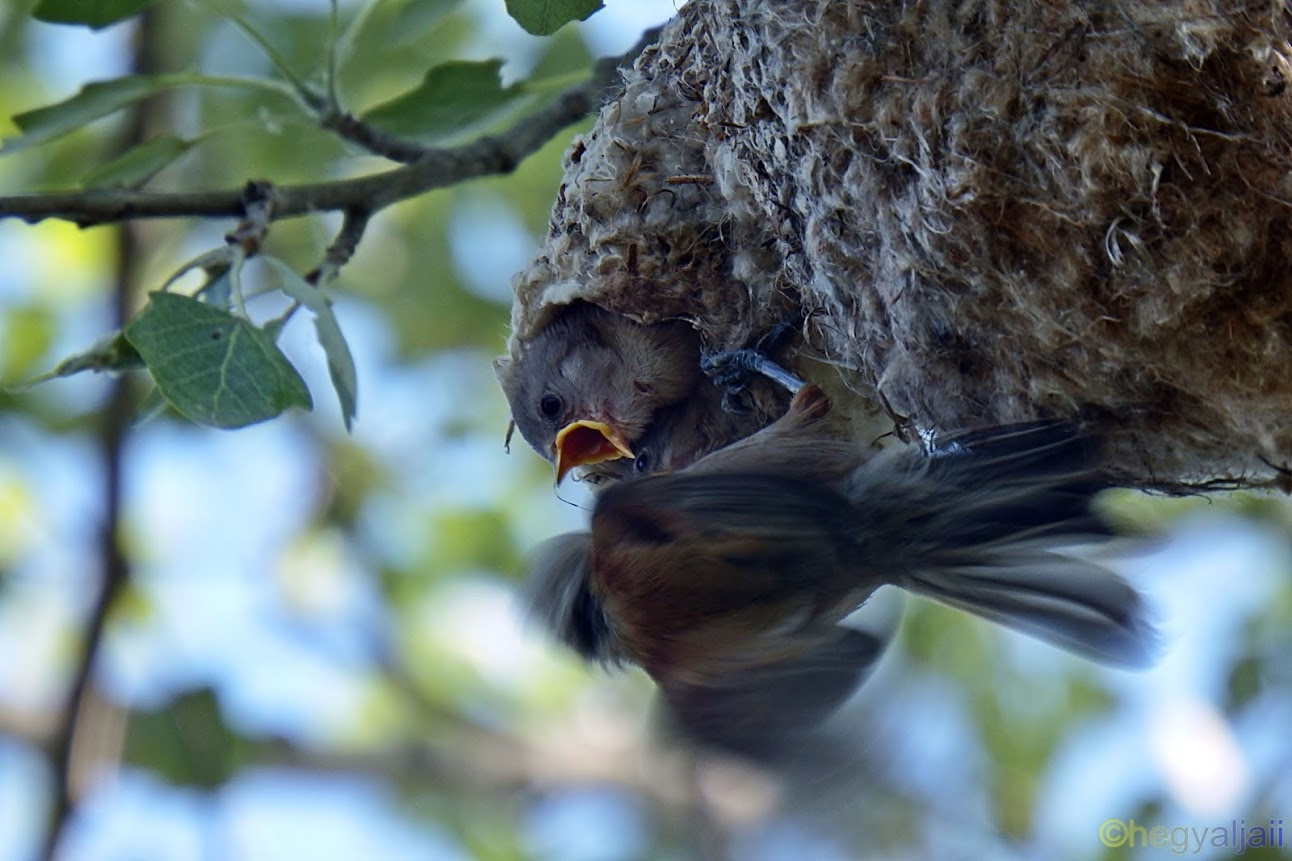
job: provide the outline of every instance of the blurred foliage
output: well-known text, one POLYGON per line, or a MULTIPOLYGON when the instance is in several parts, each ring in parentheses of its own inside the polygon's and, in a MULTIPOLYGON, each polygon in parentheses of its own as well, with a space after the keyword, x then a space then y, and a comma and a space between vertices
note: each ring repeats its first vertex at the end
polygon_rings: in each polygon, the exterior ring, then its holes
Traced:
MULTIPOLYGON (((71 96, 12 115, 19 134, 6 139, 0 154, 10 157, 39 148, 50 165, 64 149, 77 146, 88 128, 144 104, 165 105, 177 128, 157 132, 113 155, 112 136, 107 137, 106 156, 70 183, 53 174, 45 178, 51 186, 138 187, 184 191, 222 185, 235 187, 255 175, 273 176, 275 183, 341 178, 372 167, 374 159, 321 128, 313 114, 330 94, 340 94, 351 77, 363 83, 391 72, 390 49, 434 47, 436 34, 465 32, 454 3, 377 0, 351 11, 345 20, 288 12, 251 19, 237 4, 210 3, 212 41, 230 40, 229 55, 252 48, 256 65, 238 64, 238 74, 220 73, 226 57, 204 57, 210 46, 194 41, 194 57, 179 55, 165 31, 173 3, 151 11, 150 38, 164 49, 163 69, 151 74, 129 74, 88 82, 71 96), (184 137, 182 118, 196 110, 200 117, 184 137), (196 152, 197 170, 191 170, 189 152, 196 152)), ((195 327, 167 326, 168 350, 139 350, 163 397, 179 413, 218 427, 237 427, 276 416, 285 406, 311 406, 309 396, 277 386, 263 394, 226 379, 225 368, 242 368, 246 378, 291 378, 291 364, 271 344, 280 329, 273 320, 254 327, 243 306, 240 248, 215 246, 175 271, 162 288, 191 268, 206 270, 208 277, 195 296, 246 321, 228 320, 236 329, 217 351, 199 342, 195 327)), ((546 80, 500 84, 501 59, 466 61, 452 59, 449 44, 436 52, 409 54, 405 60, 424 70, 421 80, 393 95, 370 93, 377 103, 356 111, 376 128, 410 141, 462 144, 487 132, 497 132, 586 75, 586 68, 546 80)), ((414 284, 419 293, 404 299, 410 312, 393 315, 432 347, 480 343, 483 330, 496 319, 496 309, 461 290, 445 261, 452 255, 443 242, 452 208, 451 195, 431 195, 414 221, 427 243, 406 235, 395 240, 401 250, 416 245, 427 252, 425 262, 400 255, 405 270, 384 273, 390 283, 414 284), (444 314, 445 303, 428 300, 425 289, 455 294, 456 314, 444 314), (435 284, 423 285, 408 272, 436 272, 435 284)), ((347 428, 355 416, 356 378, 343 332, 332 316, 329 300, 296 275, 277 255, 308 269, 318 253, 319 236, 311 235, 313 251, 281 242, 291 231, 276 231, 265 262, 278 268, 280 290, 313 312, 347 428)), ((134 11, 105 1, 83 4, 79 20, 96 28, 134 11)), ((120 367, 100 352, 59 364, 58 375, 120 367)), ((55 21, 70 22, 74 7, 46 8, 55 21)), ((144 334, 138 320, 126 332, 133 347, 144 334)))
MULTIPOLYGON (((804 780, 765 781, 724 761, 684 767, 648 742, 649 685, 640 673, 605 674, 522 636, 507 604, 529 545, 570 523, 570 508, 553 493, 549 468, 520 444, 504 461, 505 408, 487 362, 502 347, 508 313, 505 285, 481 287, 480 274, 507 239, 488 214, 501 211, 537 245, 560 177, 569 134, 560 136, 508 174, 433 192, 380 213, 332 289, 338 327, 357 342, 358 414, 353 436, 330 408, 224 437, 162 413, 132 430, 124 530, 137 574, 110 616, 103 684, 125 716, 124 736, 102 756, 176 786, 201 788, 216 817, 223 789, 264 768, 374 776, 390 792, 392 815, 449 836, 463 858, 571 858, 540 835, 590 792, 644 830, 618 829, 618 851, 579 857, 686 858, 719 831, 743 836, 749 857, 800 857, 773 847, 835 847, 819 834, 844 833, 837 857, 1129 857, 1126 850, 1101 848, 1093 832, 1073 851, 1056 854, 1035 827, 1068 744, 1131 708, 1128 678, 1047 653, 1029 663, 998 630, 943 607, 910 600, 897 643, 844 721, 850 746, 804 780), (300 707, 309 714, 288 729, 246 707, 247 687, 291 701, 312 675, 327 675, 336 691, 300 707), (259 597, 245 618, 229 621, 215 585, 236 581, 259 597), (234 496, 209 487, 238 468, 229 446, 257 458, 234 496), (231 625, 213 656, 196 647, 206 616, 231 625), (260 542, 211 564, 204 558, 248 534, 260 542), (775 838, 779 804, 798 831, 775 838), (234 670, 219 661, 221 649, 243 660, 234 670), (166 664, 168 649, 195 667, 166 664), (165 450, 198 461, 190 471, 165 450), (120 680, 144 676, 143 693, 120 680)), ((225 12, 235 10, 297 77, 317 87, 327 79, 328 4, 155 0, 152 27, 168 80, 144 86, 163 119, 142 149, 121 152, 124 116, 74 108, 73 132, 0 155, 3 194, 108 184, 172 191, 239 187, 251 177, 286 183, 349 177, 390 167, 313 125, 290 97, 266 87, 203 85, 196 75, 283 80, 274 63, 225 12)), ((0 718, 30 710, 43 728, 72 672, 87 598, 94 590, 99 465, 92 457, 105 390, 103 377, 87 374, 26 390, 0 389, 0 662, 0 718)), ((566 27, 540 44, 515 39, 482 58, 482 8, 448 0, 340 2, 339 93, 352 113, 401 111, 392 129, 469 137, 501 126, 587 73, 592 58, 576 28, 566 27), (490 102, 448 107, 469 83, 490 102), (420 111, 427 94, 460 125, 420 111)), ((0 223, 0 386, 18 385, 110 334, 118 230, 0 223)), ((1215 705, 1236 723, 1292 698, 1292 588, 1285 582, 1236 633, 1215 705)), ((50 46, 67 35, 29 18, 33 2, 0 6, 0 135, 19 136, 35 110, 73 98, 85 81, 68 79, 50 46)), ((1108 508, 1127 530, 1154 536, 1201 513, 1245 518, 1286 535, 1291 510, 1284 499, 1240 493, 1216 501, 1109 494, 1108 508)), ((186 260, 220 245, 232 222, 167 219, 136 226, 144 249, 136 308, 186 260)), ((271 225, 264 250, 301 274, 316 266, 340 222, 323 214, 271 225)), ((1151 822, 1182 815, 1160 776, 1138 785, 1122 814, 1151 822)), ((600 4, 509 1, 538 33, 588 14, 600 4)), ((306 313, 285 327, 282 351, 304 373, 319 356, 306 313)), ((125 74, 128 22, 99 31, 94 44, 110 58, 98 80, 125 74)), ((1291 813, 1292 787, 1274 785, 1248 819, 1291 813)), ((246 265, 244 289, 255 291, 272 276, 255 259, 246 265)), ((120 0, 95 6, 104 17, 143 3, 120 0)), ((252 307, 262 321, 283 311, 268 298, 252 307)), ((43 0, 50 15, 79 5, 43 0)), ((146 841, 122 856, 149 857, 146 841)), ((579 826, 617 828, 612 817, 579 826)))
POLYGON ((221 714, 215 690, 206 688, 181 694, 159 710, 134 710, 129 718, 122 757, 124 763, 146 769, 176 785, 213 789, 227 783, 245 763, 249 746, 231 730, 221 714))
POLYGON ((77 24, 85 24, 96 29, 101 28, 134 15, 149 5, 155 0, 95 0, 91 3, 84 0, 40 0, 32 14, 38 19, 54 23, 77 24))
POLYGON ((585 19, 603 6, 600 0, 507 0, 507 10, 528 32, 538 35, 549 35, 570 21, 585 19))

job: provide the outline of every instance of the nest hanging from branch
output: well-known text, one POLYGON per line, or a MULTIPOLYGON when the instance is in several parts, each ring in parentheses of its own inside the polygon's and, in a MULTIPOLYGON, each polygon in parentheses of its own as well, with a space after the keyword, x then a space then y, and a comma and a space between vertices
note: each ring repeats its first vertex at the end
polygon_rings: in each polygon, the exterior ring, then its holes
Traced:
POLYGON ((1062 2, 839 2, 835 0, 692 0, 627 74, 624 94, 604 108, 594 129, 572 146, 544 248, 517 280, 510 351, 514 360, 556 307, 580 298, 646 322, 679 318, 692 322, 710 347, 742 346, 796 307, 807 311, 807 351, 846 371, 861 400, 882 401, 920 427, 956 428, 1051 414, 1083 414, 1113 437, 1115 465, 1136 484, 1268 476, 1292 458, 1292 28, 1285 2, 1090 0, 1062 2))

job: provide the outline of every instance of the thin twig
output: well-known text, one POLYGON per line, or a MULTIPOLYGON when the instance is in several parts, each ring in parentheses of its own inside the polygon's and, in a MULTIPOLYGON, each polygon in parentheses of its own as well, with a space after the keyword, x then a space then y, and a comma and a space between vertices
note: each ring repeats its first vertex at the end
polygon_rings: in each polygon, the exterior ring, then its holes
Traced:
POLYGON ((297 74, 285 56, 253 26, 240 15, 226 10, 225 17, 239 29, 252 43, 256 45, 285 80, 301 104, 313 111, 323 110, 326 104, 326 97, 308 84, 297 74))
MULTIPOLYGON (((586 114, 590 105, 588 94, 580 90, 567 93, 539 115, 516 125, 510 132, 498 137, 486 137, 461 147, 433 150, 406 167, 353 179, 311 184, 279 186, 275 220, 326 211, 364 209, 374 212, 399 201, 472 178, 511 172, 524 157, 537 150, 562 128, 586 114)), ((69 221, 84 227, 127 220, 160 217, 206 217, 239 216, 242 212, 242 189, 207 192, 151 192, 122 189, 0 197, 0 218, 15 217, 32 224, 51 217, 69 221)))
MULTIPOLYGON (((300 185, 276 185, 274 220, 326 211, 357 210, 373 214, 387 206, 435 189, 482 176, 510 173, 526 157, 538 150, 562 129, 580 119, 598 106, 606 90, 614 85, 619 65, 634 56, 659 32, 652 29, 625 56, 600 60, 588 80, 567 90, 551 102, 498 136, 487 136, 460 147, 428 149, 404 167, 352 179, 300 185)), ((53 217, 85 227, 143 218, 241 216, 243 212, 243 188, 212 191, 154 192, 125 189, 101 189, 71 192, 0 196, 0 219, 15 217, 32 224, 53 217)), ((380 153, 389 157, 415 155, 414 149, 400 150, 401 143, 355 120, 353 126, 345 126, 355 141, 389 149, 380 153)))
POLYGON ((410 164, 428 154, 432 150, 424 145, 386 133, 346 112, 335 110, 324 114, 319 119, 320 127, 334 132, 343 139, 358 146, 371 153, 399 163, 410 164))
POLYGON ((329 27, 327 49, 327 61, 325 94, 326 102, 326 113, 333 114, 339 111, 340 102, 339 85, 339 63, 338 40, 340 36, 338 0, 329 0, 329 27))
POLYGON ((370 214, 367 210, 353 209, 346 211, 341 228, 336 237, 325 253, 323 261, 304 277, 306 281, 320 288, 326 287, 335 278, 339 271, 353 256, 370 220, 370 214))

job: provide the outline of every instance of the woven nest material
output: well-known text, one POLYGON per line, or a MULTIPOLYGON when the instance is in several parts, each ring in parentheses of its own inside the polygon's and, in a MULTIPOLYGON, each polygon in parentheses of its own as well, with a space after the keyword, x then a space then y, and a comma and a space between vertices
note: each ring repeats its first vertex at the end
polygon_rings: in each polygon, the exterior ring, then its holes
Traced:
POLYGON ((643 321, 689 319, 712 347, 742 346, 797 305, 807 311, 807 347, 860 382, 858 397, 880 400, 919 427, 954 428, 1057 414, 1084 414, 1114 437, 1116 465, 1139 484, 1269 475, 1292 458, 1292 81, 1289 11, 1283 2, 1104 0, 1074 2, 839 2, 835 0, 692 0, 627 74, 625 91, 570 150, 546 245, 517 280, 510 353, 522 362, 525 342, 565 303, 583 299, 643 321))

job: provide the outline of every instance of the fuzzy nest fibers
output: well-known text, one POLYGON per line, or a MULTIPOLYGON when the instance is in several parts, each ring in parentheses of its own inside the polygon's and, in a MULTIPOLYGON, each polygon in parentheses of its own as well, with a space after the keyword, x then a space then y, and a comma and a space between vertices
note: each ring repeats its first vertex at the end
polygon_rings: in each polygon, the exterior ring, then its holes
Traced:
POLYGON ((1110 436, 1114 464, 1131 483, 1203 482, 1218 477, 1258 482, 1292 459, 1292 103, 1288 10, 1284 2, 1181 0, 842 2, 838 0, 692 0, 626 74, 626 89, 572 148, 544 247, 517 280, 509 352, 514 362, 558 306, 581 299, 644 321, 687 319, 712 348, 742 346, 796 306, 807 312, 799 371, 810 377, 843 374, 859 401, 885 403, 890 415, 921 428, 956 428, 1049 415, 1082 415, 1110 436))

